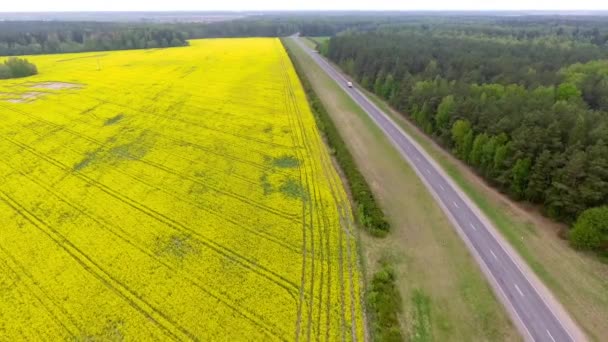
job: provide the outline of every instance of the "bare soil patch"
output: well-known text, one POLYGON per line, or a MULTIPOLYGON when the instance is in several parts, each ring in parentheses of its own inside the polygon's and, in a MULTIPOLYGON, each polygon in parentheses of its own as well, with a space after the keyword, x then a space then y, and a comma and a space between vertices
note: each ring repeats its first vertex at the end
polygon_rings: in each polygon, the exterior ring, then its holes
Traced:
POLYGON ((35 83, 30 86, 30 88, 35 89, 48 89, 55 90, 76 89, 84 87, 80 84, 63 82, 41 82, 39 83, 35 83))
POLYGON ((25 92, 27 93, 13 94, 5 94, 13 97, 4 101, 14 103, 24 103, 33 101, 42 96, 46 94, 42 92, 25 92))

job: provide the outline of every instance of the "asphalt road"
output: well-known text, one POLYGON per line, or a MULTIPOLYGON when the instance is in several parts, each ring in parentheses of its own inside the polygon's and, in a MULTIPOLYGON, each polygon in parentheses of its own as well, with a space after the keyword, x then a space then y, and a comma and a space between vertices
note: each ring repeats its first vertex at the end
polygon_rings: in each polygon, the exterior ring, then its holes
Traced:
POLYGON ((339 84, 342 88, 371 118, 375 122, 414 169, 446 213, 480 265, 487 278, 526 340, 535 341, 579 341, 585 339, 584 335, 538 280, 533 278, 529 269, 523 270, 521 258, 514 256, 513 249, 506 246, 507 242, 497 234, 495 229, 468 198, 455 186, 453 182, 407 134, 357 88, 348 88, 347 78, 317 53, 304 44, 299 38, 291 37, 327 74, 339 84))

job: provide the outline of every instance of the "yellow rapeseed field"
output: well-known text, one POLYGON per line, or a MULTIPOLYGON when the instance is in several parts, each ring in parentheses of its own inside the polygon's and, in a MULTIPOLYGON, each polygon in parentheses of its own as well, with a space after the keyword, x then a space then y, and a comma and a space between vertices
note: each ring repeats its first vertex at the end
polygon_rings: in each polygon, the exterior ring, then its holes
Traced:
POLYGON ((356 241, 348 201, 316 126, 299 81, 279 39, 200 39, 183 48, 36 56, 27 58, 38 66, 39 76, 0 82, 0 341, 115 340, 214 340, 237 341, 296 340, 361 340, 365 337, 356 241))

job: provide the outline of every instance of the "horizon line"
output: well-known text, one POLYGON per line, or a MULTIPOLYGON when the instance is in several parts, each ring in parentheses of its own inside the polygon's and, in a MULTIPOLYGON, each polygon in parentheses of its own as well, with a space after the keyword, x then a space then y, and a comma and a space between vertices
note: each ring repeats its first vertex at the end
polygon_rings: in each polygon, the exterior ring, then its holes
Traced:
POLYGON ((158 9, 146 10, 63 10, 15 11, 4 11, 0 10, 1 14, 26 14, 63 13, 186 13, 190 12, 207 13, 241 13, 245 12, 256 13, 281 12, 389 12, 393 13, 414 12, 608 12, 608 8, 602 9, 588 9, 583 8, 579 9, 266 9, 262 10, 256 9, 206 10, 196 9, 156 10, 158 9))

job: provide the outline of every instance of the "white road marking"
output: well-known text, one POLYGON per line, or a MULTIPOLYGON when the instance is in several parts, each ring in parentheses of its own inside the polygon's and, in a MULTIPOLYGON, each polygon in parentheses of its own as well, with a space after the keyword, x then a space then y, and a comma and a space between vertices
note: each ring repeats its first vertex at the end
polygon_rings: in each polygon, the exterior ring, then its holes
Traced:
POLYGON ((477 230, 474 224, 470 223, 470 225, 472 228, 472 229, 476 231, 477 230))
POLYGON ((519 285, 515 284, 514 285, 516 289, 522 297, 524 296, 523 292, 521 290, 518 286, 519 285))
POLYGON ((431 173, 429 169, 425 169, 427 173, 427 174, 431 175, 431 173))
POLYGON ((551 339, 553 342, 557 342, 556 341, 549 331, 550 330, 546 330, 546 331, 548 335, 551 339))
POLYGON ((490 250, 491 253, 493 257, 497 260, 498 260, 497 256, 496 255, 493 251, 494 250, 490 250))
POLYGON ((445 191, 445 188, 440 184, 439 186, 442 191, 445 191))
POLYGON ((418 161, 420 161, 420 158, 417 156, 414 158, 418 161))
POLYGON ((459 208, 458 204, 454 201, 453 200, 453 205, 457 208, 459 208))

